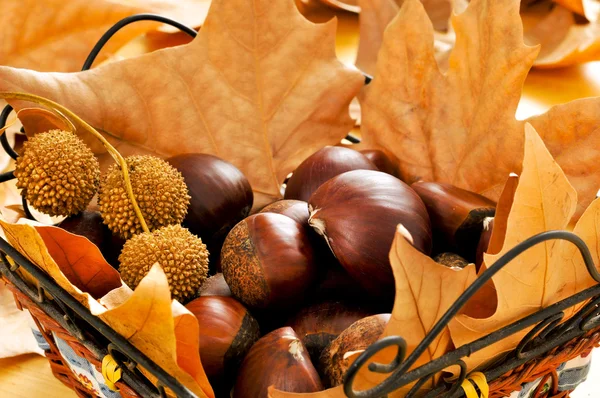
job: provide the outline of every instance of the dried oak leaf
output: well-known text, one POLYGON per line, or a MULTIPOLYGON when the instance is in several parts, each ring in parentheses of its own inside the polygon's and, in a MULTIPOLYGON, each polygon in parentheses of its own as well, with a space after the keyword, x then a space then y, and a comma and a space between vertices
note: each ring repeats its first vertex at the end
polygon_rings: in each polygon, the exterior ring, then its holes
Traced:
POLYGON ((541 44, 541 51, 534 64, 535 67, 544 68, 550 68, 563 67, 600 59, 600 27, 599 23, 591 22, 578 24, 573 13, 569 10, 559 5, 552 4, 549 8, 550 3, 543 3, 521 11, 525 32, 525 43, 530 44, 541 44))
MULTIPOLYGON (((524 122, 514 119, 524 80, 538 53, 538 49, 523 44, 523 32, 517 0, 473 0, 463 13, 452 18, 457 40, 450 57, 448 73, 440 72, 434 56, 432 25, 418 0, 407 0, 399 14, 386 31, 374 81, 364 89, 361 97, 362 119, 361 129, 366 145, 385 150, 398 164, 402 177, 409 183, 419 179, 450 183, 497 200, 505 180, 511 172, 520 172, 524 138, 524 122)), ((528 120, 539 132, 581 196, 577 215, 593 200, 600 184, 600 168, 589 166, 600 162, 599 142, 600 138, 600 98, 577 101, 555 107, 545 114, 528 120)))
MULTIPOLYGON (((392 336, 402 336, 407 344, 407 355, 412 353, 451 305, 475 279, 475 267, 473 263, 461 270, 452 269, 438 263, 414 248, 405 238, 400 224, 397 230, 390 254, 390 259, 396 283, 396 291, 394 307, 389 323, 381 337, 392 336)), ((414 364, 413 369, 445 354, 450 346, 450 334, 447 327, 430 345, 414 364)), ((359 372, 353 385, 356 390, 369 389, 385 380, 390 375, 370 372, 365 365, 359 372)), ((292 394, 273 390, 269 391, 272 398, 290 398, 297 395, 318 398, 344 397, 342 385, 322 392, 307 394, 292 394)), ((397 352, 396 346, 380 351, 368 362, 391 363, 397 352)), ((404 396, 411 386, 406 386, 390 394, 390 398, 404 396)))
MULTIPOLYGON (((0 15, 2 30, 2 39, 0 43, 0 65, 46 71, 69 72, 80 70, 88 54, 101 36, 118 21, 128 16, 140 13, 149 12, 167 16, 192 26, 200 26, 208 10, 210 0, 81 0, 60 1, 50 0, 3 0, 0 15)), ((143 33, 159 28, 160 24, 153 22, 138 22, 120 31, 107 43, 97 60, 101 61, 129 41, 143 33)))
MULTIPOLYGON (((0 67, 0 91, 24 91, 44 96, 64 105, 101 131, 125 155, 136 153, 152 154, 164 157, 187 152, 211 153, 233 163, 247 176, 255 192, 255 203, 268 203, 280 197, 280 186, 287 175, 304 159, 323 146, 337 144, 354 125, 348 114, 349 103, 363 85, 363 77, 359 72, 343 66, 335 56, 335 21, 316 25, 303 18, 292 1, 215 0, 201 31, 192 43, 105 65, 90 71, 70 74, 55 74, 0 67)), ((36 127, 23 122, 29 130, 36 127)), ((12 103, 18 108, 24 104, 12 103)))
MULTIPOLYGON (((356 61, 356 66, 363 71, 370 75, 374 75, 376 69, 377 57, 383 41, 383 35, 386 28, 393 20, 400 10, 399 1, 389 0, 359 0, 361 11, 359 18, 360 28, 360 38, 356 61)), ((433 1, 423 1, 425 9, 433 23, 435 30, 434 37, 435 57, 442 69, 446 69, 449 54, 454 44, 455 36, 449 22, 452 9, 452 2, 444 0, 437 0, 433 1)), ((462 1, 458 0, 456 6, 457 11, 463 9, 462 1)))
MULTIPOLYGON (((452 340, 457 347, 461 346, 572 295, 594 284, 587 271, 580 253, 572 243, 563 240, 540 243, 529 249, 502 268, 492 279, 497 296, 495 312, 483 315, 473 310, 477 306, 472 306, 453 319, 449 325, 452 340)), ((522 171, 514 198, 504 198, 512 203, 508 217, 505 239, 502 249, 498 254, 485 254, 484 260, 489 267, 516 245, 530 237, 545 231, 566 229, 576 208, 577 194, 531 125, 525 127, 525 152, 522 171)), ((513 349, 529 330, 525 330, 508 337, 495 344, 473 353, 464 359, 470 369, 480 366, 502 353, 513 349)), ((599 237, 597 228, 600 224, 600 203, 595 201, 579 221, 574 230, 590 247, 595 245, 599 237)), ((475 296, 472 300, 489 300, 484 296, 475 296)), ((593 260, 598 261, 598 254, 596 249, 593 260)), ((565 311, 567 318, 573 311, 565 311)))

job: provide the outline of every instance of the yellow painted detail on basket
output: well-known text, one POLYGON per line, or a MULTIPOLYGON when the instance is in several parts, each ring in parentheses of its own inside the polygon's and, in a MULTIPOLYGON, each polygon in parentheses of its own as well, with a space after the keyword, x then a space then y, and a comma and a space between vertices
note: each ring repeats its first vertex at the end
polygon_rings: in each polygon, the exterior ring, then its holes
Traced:
POLYGON ((467 377, 463 382, 461 386, 467 398, 488 398, 489 394, 489 386, 487 382, 486 378, 484 374, 480 372, 475 372, 467 377), (478 394, 474 386, 474 384, 477 386, 481 393, 481 395, 478 394))
POLYGON ((114 391, 118 390, 115 383, 121 379, 121 370, 117 363, 111 355, 106 355, 102 361, 102 374, 105 380, 105 382, 108 388, 114 391))

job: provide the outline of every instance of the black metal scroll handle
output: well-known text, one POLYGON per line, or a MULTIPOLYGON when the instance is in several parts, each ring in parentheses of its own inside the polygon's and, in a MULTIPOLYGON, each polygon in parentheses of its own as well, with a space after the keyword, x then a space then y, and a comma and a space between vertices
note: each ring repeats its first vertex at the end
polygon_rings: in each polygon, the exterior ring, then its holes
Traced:
POLYGON ((378 341, 365 350, 350 367, 344 377, 344 393, 351 398, 372 398, 381 397, 402 387, 402 383, 397 381, 416 361, 473 295, 493 277, 503 267, 519 255, 537 244, 550 240, 566 240, 574 244, 579 250, 582 256, 589 274, 595 281, 600 283, 600 274, 596 268, 589 249, 581 238, 569 231, 547 231, 534 236, 520 243, 509 251, 485 271, 468 287, 435 325, 413 352, 403 361, 406 350, 406 343, 401 336, 392 336, 378 341), (398 353, 390 364, 370 363, 367 368, 372 372, 381 373, 392 373, 388 378, 378 385, 368 390, 359 391, 353 390, 353 383, 361 367, 365 364, 378 352, 393 345, 398 346, 398 353))

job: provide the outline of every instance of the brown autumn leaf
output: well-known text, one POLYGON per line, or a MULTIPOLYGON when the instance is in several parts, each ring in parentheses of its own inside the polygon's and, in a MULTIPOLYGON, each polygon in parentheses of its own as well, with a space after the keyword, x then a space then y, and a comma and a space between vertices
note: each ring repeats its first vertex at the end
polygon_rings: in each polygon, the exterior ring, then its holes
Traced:
POLYGON ((89 293, 92 297, 99 299, 110 291, 122 285, 119 273, 107 263, 99 249, 85 237, 73 234, 57 227, 49 226, 41 227, 34 227, 42 239, 48 252, 71 283, 83 291, 89 293))
MULTIPOLYGON (((461 270, 452 269, 438 263, 416 249, 406 240, 402 231, 403 227, 399 224, 390 253, 390 259, 396 283, 396 294, 392 316, 381 337, 394 336, 402 336, 407 344, 407 355, 413 351, 464 290, 472 283, 476 276, 474 263, 461 270)), ((449 330, 445 329, 431 344, 424 354, 412 365, 415 368, 441 356, 447 352, 450 344, 449 330)), ((365 365, 355 379, 354 388, 360 390, 368 389, 380 383, 390 375, 369 372, 365 365)), ((398 348, 390 347, 374 356, 370 362, 391 363, 396 354, 398 348)), ((322 392, 310 394, 298 394, 302 396, 320 398, 343 397, 342 386, 322 392)), ((290 398, 295 395, 272 390, 271 398, 290 398)), ((393 397, 403 396, 411 387, 407 386, 389 395, 393 397)))
POLYGON ((563 67, 600 59, 600 25, 594 22, 582 23, 577 23, 574 14, 569 10, 559 5, 548 2, 537 3, 536 6, 524 9, 521 13, 525 29, 525 43, 534 45, 541 44, 541 51, 534 64, 535 67, 544 68, 550 68, 563 67))
MULTIPOLYGON (((356 66, 369 75, 374 75, 379 51, 383 41, 383 35, 386 28, 396 16, 400 8, 398 4, 403 2, 391 0, 359 0, 361 11, 359 18, 360 26, 360 38, 356 61, 356 66)), ((435 31, 434 35, 435 57, 442 69, 446 69, 449 54, 454 44, 455 39, 453 30, 448 26, 452 8, 452 2, 445 0, 428 1, 423 1, 425 9, 434 25, 435 31)), ((461 1, 456 1, 458 10, 463 8, 461 1)))
MULTIPOLYGON (((409 182, 419 179, 450 183, 497 200, 506 178, 510 172, 519 173, 522 159, 524 122, 514 119, 524 80, 536 57, 539 49, 524 45, 518 0, 473 0, 462 14, 453 17, 456 45, 450 56, 448 73, 441 73, 434 58, 433 27, 418 0, 407 0, 397 17, 387 29, 373 82, 365 88, 361 99, 362 117, 361 131, 367 146, 384 149, 397 162, 403 179, 409 182)), ((598 146, 589 145, 599 141, 600 99, 591 99, 553 108, 547 113, 529 120, 540 132, 548 147, 581 195, 577 216, 591 203, 600 185, 600 169, 588 166, 600 163, 598 146)))
MULTIPOLYGON (((348 114, 348 105, 363 85, 363 77, 359 72, 343 66, 335 56, 335 21, 316 25, 304 19, 291 0, 272 2, 257 2, 249 0, 215 0, 200 34, 191 44, 168 49, 110 64, 85 72, 69 74, 48 74, 0 66, 0 91, 23 91, 40 95, 64 105, 101 131, 125 155, 145 153, 164 157, 187 152, 211 153, 233 163, 247 176, 255 192, 255 203, 263 205, 280 197, 280 187, 286 176, 304 159, 323 146, 337 144, 354 125, 348 114)), ((18 109, 25 104, 13 103, 18 109)))
MULTIPOLYGON (((156 263, 133 292, 125 286, 119 291, 112 292, 102 302, 109 309, 96 314, 117 332, 127 339, 163 369, 176 378, 194 393, 200 397, 214 398, 214 393, 200 363, 199 352, 198 324, 196 318, 180 304, 176 301, 172 301, 167 279, 161 267, 156 263)), ((143 372, 153 383, 157 380, 150 372, 143 372)))
MULTIPOLYGON (((33 69, 41 71, 73 72, 80 70, 88 54, 101 36, 118 21, 130 15, 148 12, 167 16, 189 25, 197 27, 201 25, 208 10, 210 0, 74 0, 64 2, 48 0, 3 0, 0 15, 2 30, 2 39, 0 43, 0 65, 33 69)), ((101 61, 132 39, 146 32, 160 28, 160 24, 153 22, 138 22, 120 31, 107 43, 98 60, 101 61)))
MULTIPOLYGON (((497 294, 497 305, 494 313, 487 318, 465 311, 449 323, 452 340, 457 347, 470 342, 521 318, 581 291, 592 284, 586 270, 582 257, 569 241, 546 241, 531 248, 510 262, 492 278, 497 294)), ((498 255, 486 254, 483 259, 489 267, 516 245, 530 237, 545 231, 566 229, 576 208, 577 194, 531 125, 526 125, 525 153, 523 167, 508 219, 504 245, 498 255)), ((480 351, 473 353, 464 359, 470 369, 480 366, 504 352, 513 349, 529 330, 524 330, 480 351)), ((598 239, 598 229, 590 228, 588 224, 598 222, 598 206, 596 202, 585 214, 574 231, 590 244, 598 239)), ((566 311, 566 317, 573 313, 566 311)))

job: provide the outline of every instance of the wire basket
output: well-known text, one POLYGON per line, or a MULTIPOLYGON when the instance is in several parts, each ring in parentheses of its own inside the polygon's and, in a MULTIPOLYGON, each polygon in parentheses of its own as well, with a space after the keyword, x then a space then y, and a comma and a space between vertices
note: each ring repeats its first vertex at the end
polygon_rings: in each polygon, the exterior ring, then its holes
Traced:
MULTIPOLYGON (((383 397, 402 387, 414 384, 406 397, 473 397, 472 393, 484 395, 489 388, 489 397, 504 397, 521 390, 525 384, 536 382, 526 397, 567 398, 576 385, 561 386, 559 372, 565 363, 576 358, 588 356, 593 348, 600 345, 600 277, 587 246, 579 237, 567 231, 549 231, 532 237, 516 246, 480 275, 449 309, 412 353, 406 358, 406 344, 401 336, 389 336, 375 343, 365 350, 350 367, 344 378, 344 393, 351 398, 368 398, 383 397), (471 297, 503 267, 526 250, 546 240, 568 240, 579 248, 589 273, 598 284, 502 328, 469 344, 460 347, 413 370, 409 369, 471 297), (484 376, 484 384, 475 382, 473 375, 469 375, 462 358, 526 329, 531 329, 512 352, 508 353, 478 374, 484 376), (367 365, 370 372, 389 374, 382 383, 364 391, 353 390, 353 382, 359 369, 367 365), (418 390, 438 373, 452 366, 459 366, 461 370, 457 379, 439 381, 434 389, 424 394, 418 390), (380 351, 391 346, 396 346, 399 352, 390 364, 371 363, 370 359, 380 351), (572 307, 584 305, 574 316, 563 322, 564 311, 572 307)), ((117 389, 121 397, 167 397, 167 389, 179 397, 196 397, 189 390, 72 297, 44 272, 22 255, 6 241, 0 238, 0 276, 12 291, 19 308, 29 310, 47 346, 45 352, 55 377, 75 391, 79 397, 112 396, 117 389), (101 382, 106 382, 106 358, 114 360, 111 375, 119 374, 113 387, 99 391, 91 380, 76 373, 65 356, 61 345, 89 364, 92 376, 102 374, 101 382), (36 281, 35 286, 26 282, 17 271, 22 266, 36 281), (140 372, 140 367, 149 372, 158 380, 154 384, 140 372)), ((82 70, 89 69, 103 46, 120 29, 134 22, 151 20, 171 25, 194 37, 196 31, 168 18, 151 14, 140 14, 123 19, 105 33, 92 50, 85 62, 82 70)), ((15 160, 18 156, 3 133, 0 137, 0 145, 15 160)), ((0 115, 0 127, 4 126, 12 108, 8 105, 0 115)), ((14 178, 13 172, 0 175, 0 182, 14 178)), ((32 218, 25 200, 22 201, 28 217, 32 218)), ((350 135, 346 138, 354 143, 360 142, 357 138, 350 135)), ((365 75, 365 83, 369 83, 371 78, 365 75)))

